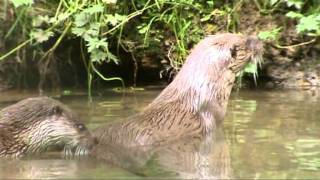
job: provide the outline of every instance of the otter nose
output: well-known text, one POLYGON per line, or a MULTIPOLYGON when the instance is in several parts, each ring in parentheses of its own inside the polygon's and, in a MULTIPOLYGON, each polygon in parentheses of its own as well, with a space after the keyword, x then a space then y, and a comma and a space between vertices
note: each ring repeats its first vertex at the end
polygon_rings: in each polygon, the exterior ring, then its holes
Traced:
POLYGON ((260 54, 262 54, 263 48, 263 43, 255 36, 249 36, 246 41, 246 46, 248 49, 252 51, 257 52, 260 54))

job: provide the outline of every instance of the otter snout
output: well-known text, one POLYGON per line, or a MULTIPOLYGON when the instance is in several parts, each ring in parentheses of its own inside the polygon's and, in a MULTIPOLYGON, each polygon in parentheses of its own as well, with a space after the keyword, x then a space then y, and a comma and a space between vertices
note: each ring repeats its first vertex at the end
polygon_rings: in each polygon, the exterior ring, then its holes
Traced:
POLYGON ((80 155, 87 154, 96 142, 91 134, 87 129, 84 124, 81 123, 77 115, 65 105, 58 101, 48 97, 37 97, 35 98, 29 98, 7 107, 0 111, 0 156, 9 157, 20 157, 42 153, 51 150, 60 150, 64 149, 65 155, 80 155))
POLYGON ((249 36, 246 41, 246 46, 253 54, 253 56, 258 56, 260 59, 263 53, 263 45, 262 41, 261 41, 255 36, 249 36))

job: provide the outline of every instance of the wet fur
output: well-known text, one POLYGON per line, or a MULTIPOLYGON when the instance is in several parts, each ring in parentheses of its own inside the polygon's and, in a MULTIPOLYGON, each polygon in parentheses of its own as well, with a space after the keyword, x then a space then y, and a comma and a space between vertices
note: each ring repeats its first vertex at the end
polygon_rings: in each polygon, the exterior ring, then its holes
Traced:
MULTIPOLYGON (((22 156, 34 154, 42 152, 54 146, 73 146, 71 147, 80 146, 81 141, 93 141, 89 132, 84 128, 81 132, 77 127, 80 123, 78 119, 70 109, 61 103, 48 97, 40 97, 36 98, 29 98, 7 107, 0 111, 0 157, 22 157, 22 156)), ((87 143, 91 145, 91 142, 87 143)))
POLYGON ((146 145, 157 144, 169 141, 183 137, 187 135, 201 135, 210 134, 224 119, 226 108, 232 87, 234 83, 236 73, 241 70, 248 61, 253 57, 260 56, 262 51, 262 44, 256 38, 241 35, 229 34, 219 34, 221 35, 210 36, 199 42, 191 52, 182 68, 172 83, 162 91, 160 95, 140 113, 127 119, 122 122, 118 123, 109 124, 97 130, 95 133, 101 144, 106 144, 110 143, 119 144, 126 146, 146 145))

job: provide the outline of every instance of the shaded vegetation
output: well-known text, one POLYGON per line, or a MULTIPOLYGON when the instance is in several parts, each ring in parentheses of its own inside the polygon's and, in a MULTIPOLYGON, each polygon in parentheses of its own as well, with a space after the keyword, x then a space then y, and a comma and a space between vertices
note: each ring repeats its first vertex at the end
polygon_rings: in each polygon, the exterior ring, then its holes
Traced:
MULTIPOLYGON (((0 49, 1 73, 0 79, 16 87, 25 87, 38 85, 40 90, 49 87, 55 88, 67 84, 73 86, 86 83, 90 94, 93 84, 101 84, 100 79, 108 81, 115 80, 123 84, 135 86, 139 77, 145 76, 149 70, 165 76, 170 79, 181 66, 191 47, 206 35, 221 32, 231 32, 257 35, 263 40, 267 42, 265 58, 267 62, 276 63, 292 63, 310 57, 314 59, 318 53, 320 46, 314 46, 318 40, 320 33, 320 10, 319 1, 315 0, 306 1, 300 0, 242 0, 238 1, 222 0, 203 1, 185 0, 152 0, 132 1, 98 0, 91 1, 83 0, 61 0, 57 1, 27 0, 4 0, 1 4, 1 16, 0 49), (126 68, 119 69, 116 65, 126 66, 126 68), (122 74, 127 74, 126 79, 122 74)), ((258 67, 250 65, 244 72, 255 75, 258 67)))

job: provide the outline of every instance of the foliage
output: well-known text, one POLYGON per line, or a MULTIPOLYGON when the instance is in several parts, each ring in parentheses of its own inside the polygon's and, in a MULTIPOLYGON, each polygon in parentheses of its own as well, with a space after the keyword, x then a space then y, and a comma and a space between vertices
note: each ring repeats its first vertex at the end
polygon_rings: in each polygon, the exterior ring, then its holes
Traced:
POLYGON ((262 40, 266 41, 268 40, 273 41, 277 40, 277 39, 279 36, 279 34, 282 29, 281 26, 280 28, 276 28, 268 31, 263 31, 259 32, 258 37, 262 40))
MULTIPOLYGON (((221 31, 238 32, 237 23, 241 17, 237 16, 237 11, 246 1, 234 1, 212 0, 203 1, 189 0, 150 0, 132 1, 98 0, 91 1, 85 0, 70 1, 66 0, 52 1, 10 0, 14 8, 17 17, 6 35, 7 38, 14 37, 16 33, 23 37, 23 42, 4 55, 0 57, 0 61, 6 58, 10 55, 31 44, 36 49, 33 53, 42 55, 41 61, 49 64, 56 49, 65 38, 80 38, 82 59, 87 71, 89 93, 91 93, 92 82, 97 77, 107 80, 119 80, 123 85, 123 80, 117 77, 107 78, 98 70, 103 63, 113 63, 118 64, 122 62, 117 52, 121 47, 131 53, 134 61, 136 56, 141 58, 143 53, 157 54, 157 59, 163 60, 172 67, 178 70, 181 66, 192 46, 207 34, 213 34, 221 31), (55 42, 48 50, 44 50, 43 45, 51 41, 55 42)), ((296 29, 300 35, 318 37, 320 32, 320 8, 317 0, 304 1, 300 0, 252 0, 262 16, 275 14, 281 12, 289 19, 297 20, 296 29)), ((268 29, 260 29, 257 33, 260 38, 265 41, 277 42, 282 32, 287 27, 281 25, 268 29)), ((250 65, 243 72, 251 74, 257 74, 257 67, 250 65)))
POLYGON ((295 11, 289 11, 286 15, 287 17, 298 20, 298 23, 296 27, 297 32, 301 34, 305 34, 311 36, 320 36, 320 3, 316 1, 315 2, 316 6, 313 6, 308 9, 304 14, 302 8, 305 3, 303 0, 287 0, 287 5, 290 6, 294 6, 299 10, 295 11))

